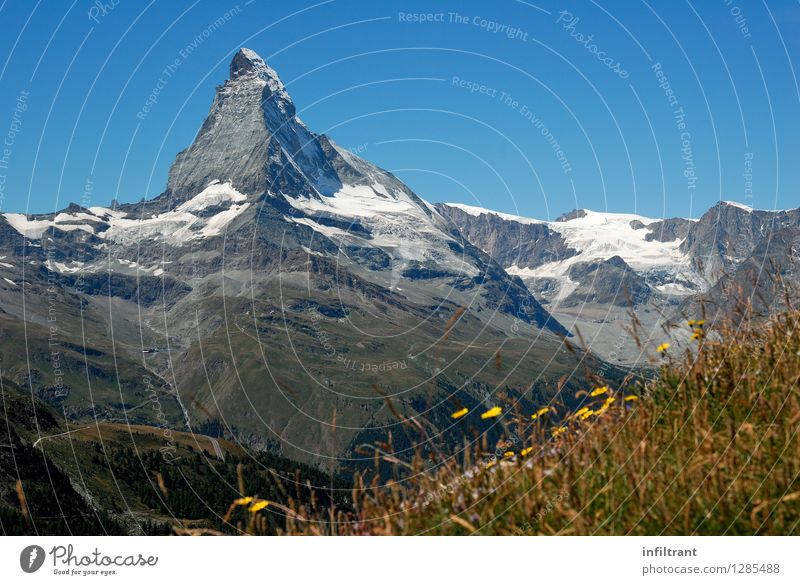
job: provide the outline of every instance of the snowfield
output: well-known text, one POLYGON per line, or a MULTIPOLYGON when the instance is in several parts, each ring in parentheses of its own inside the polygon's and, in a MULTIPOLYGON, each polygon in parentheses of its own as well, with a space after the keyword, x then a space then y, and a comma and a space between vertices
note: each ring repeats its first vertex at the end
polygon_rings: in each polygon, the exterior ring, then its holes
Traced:
POLYGON ((388 188, 378 182, 371 185, 345 185, 332 196, 317 198, 286 198, 291 205, 309 217, 301 218, 290 218, 296 223, 306 225, 323 235, 341 244, 367 246, 379 248, 390 254, 401 268, 411 261, 425 262, 429 261, 463 275, 474 276, 478 274, 477 268, 448 247, 448 242, 456 242, 441 229, 444 221, 432 206, 420 200, 415 200, 403 191, 388 188), (370 232, 371 237, 365 237, 357 232, 349 232, 339 228, 321 225, 314 217, 332 217, 363 226, 370 232))
MULTIPOLYGON (((652 271, 670 275, 677 281, 688 281, 704 289, 707 283, 692 268, 689 256, 680 251, 681 240, 666 242, 645 239, 650 232, 646 227, 660 220, 633 214, 598 212, 584 209, 585 215, 565 221, 545 221, 492 211, 482 208, 460 204, 447 204, 475 217, 489 213, 505 220, 527 225, 536 224, 545 225, 551 230, 561 235, 568 246, 578 251, 578 254, 567 259, 551 262, 535 268, 522 267, 515 265, 505 267, 508 273, 526 279, 550 278, 562 282, 558 298, 566 296, 576 286, 568 278, 569 268, 577 263, 604 260, 616 256, 620 257, 637 272, 644 275, 652 271), (640 224, 639 229, 633 228, 636 222, 640 224)), ((677 283, 660 285, 657 289, 667 294, 688 294, 697 292, 677 283)))
POLYGON ((3 215, 11 226, 27 238, 33 240, 41 239, 45 231, 53 227, 65 231, 80 230, 117 243, 130 244, 151 238, 163 239, 172 244, 179 245, 195 240, 221 235, 226 226, 250 206, 246 195, 239 192, 228 182, 212 181, 202 192, 170 211, 147 218, 132 218, 121 212, 101 207, 91 207, 84 212, 70 213, 61 212, 52 219, 31 219, 24 215, 11 213, 3 215), (228 206, 208 218, 195 215, 210 208, 228 206), (107 231, 99 230, 92 224, 103 224, 108 226, 107 231))
POLYGON ((3 216, 13 228, 25 237, 29 239, 36 240, 41 239, 44 233, 49 229, 53 227, 58 227, 58 229, 65 231, 81 230, 90 233, 94 233, 94 229, 90 225, 69 223, 58 223, 59 216, 62 222, 69 221, 75 222, 81 220, 79 218, 63 213, 56 217, 56 220, 43 220, 29 219, 26 215, 15 213, 8 213, 3 216))

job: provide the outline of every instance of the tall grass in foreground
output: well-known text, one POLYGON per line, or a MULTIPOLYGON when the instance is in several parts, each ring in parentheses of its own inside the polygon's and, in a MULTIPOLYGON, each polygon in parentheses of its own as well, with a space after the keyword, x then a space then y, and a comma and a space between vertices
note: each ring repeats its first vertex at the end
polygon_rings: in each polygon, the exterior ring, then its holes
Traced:
POLYGON ((664 364, 655 380, 629 388, 587 389, 586 408, 550 420, 551 413, 516 415, 505 423, 510 439, 499 445, 466 446, 451 458, 434 465, 418 456, 397 480, 386 485, 356 475, 350 511, 316 510, 286 502, 293 513, 286 516, 286 534, 402 535, 421 534, 574 534, 578 535, 675 534, 800 534, 800 388, 800 311, 774 316, 766 326, 743 321, 717 330, 712 341, 696 325, 698 352, 676 357, 664 351, 664 364))

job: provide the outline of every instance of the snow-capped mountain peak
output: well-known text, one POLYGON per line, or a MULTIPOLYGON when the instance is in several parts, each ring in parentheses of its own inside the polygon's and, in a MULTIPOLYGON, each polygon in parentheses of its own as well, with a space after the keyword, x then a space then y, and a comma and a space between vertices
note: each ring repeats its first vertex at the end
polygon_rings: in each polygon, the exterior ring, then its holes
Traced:
POLYGON ((229 82, 248 83, 256 82, 259 86, 264 86, 263 100, 272 102, 280 112, 282 118, 287 121, 295 116, 295 106, 277 72, 273 69, 256 53, 250 49, 242 48, 234 56, 231 62, 229 82))
MULTIPOLYGON (((178 154, 171 168, 165 192, 151 201, 122 205, 113 210, 72 208, 56 216, 7 216, 8 227, 33 240, 52 227, 54 239, 71 248, 46 266, 63 274, 79 267, 60 260, 75 260, 85 272, 107 270, 111 257, 113 269, 132 274, 134 268, 152 271, 152 275, 181 278, 186 272, 213 278, 222 263, 233 272, 259 265, 259 279, 274 271, 308 271, 310 266, 322 267, 322 290, 329 290, 331 272, 348 274, 346 287, 370 290, 379 297, 396 295, 392 302, 425 314, 440 304, 472 307, 488 316, 498 311, 507 327, 513 318, 562 334, 569 333, 546 312, 521 282, 466 240, 437 210, 390 173, 340 147, 326 136, 314 134, 297 118, 293 102, 276 72, 252 50, 240 49, 230 62, 230 78, 217 88, 209 113, 191 145, 178 154), (189 269, 181 264, 192 258, 203 260, 189 269), (128 263, 119 269, 120 258, 128 263)), ((303 294, 312 294, 306 281, 303 294)))
POLYGON ((241 48, 234 56, 229 67, 231 81, 241 79, 257 77, 263 80, 272 82, 277 87, 285 89, 276 71, 267 65, 265 61, 253 50, 246 48, 241 48))
POLYGON ((447 203, 447 207, 458 209, 473 217, 492 215, 504 221, 525 225, 537 225, 544 226, 562 237, 565 244, 576 252, 575 256, 563 261, 557 261, 562 271, 566 270, 575 261, 605 260, 614 256, 619 256, 634 268, 645 269, 654 266, 680 264, 684 262, 683 254, 679 252, 680 240, 665 242, 647 237, 652 232, 646 228, 660 221, 635 214, 604 212, 599 212, 586 209, 576 210, 554 221, 541 220, 503 213, 468 205, 447 203))
POLYGON ((620 262, 650 282, 655 289, 673 294, 689 294, 708 287, 693 267, 691 260, 682 246, 691 220, 659 220, 634 214, 602 212, 583 209, 575 210, 551 222, 501 213, 477 207, 458 204, 439 205, 440 211, 451 218, 468 238, 499 260, 510 274, 518 275, 536 289, 547 280, 551 300, 562 299, 576 287, 571 278, 583 264, 610 261, 620 262))
POLYGON ((329 195, 340 188, 341 183, 325 162, 326 158, 318 137, 309 131, 297 117, 294 104, 278 74, 256 53, 248 49, 240 49, 230 63, 230 79, 219 87, 207 117, 191 146, 178 154, 169 174, 167 193, 177 205, 192 197, 213 181, 229 182, 240 192, 255 196, 275 193, 302 185, 309 186, 313 196, 329 195))

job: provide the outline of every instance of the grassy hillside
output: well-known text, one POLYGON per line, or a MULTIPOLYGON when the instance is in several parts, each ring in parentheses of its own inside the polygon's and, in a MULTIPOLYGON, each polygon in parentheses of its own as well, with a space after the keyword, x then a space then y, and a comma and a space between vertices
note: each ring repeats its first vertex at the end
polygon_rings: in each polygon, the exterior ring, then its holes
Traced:
MULTIPOLYGON (((195 341, 174 363, 177 386, 193 421, 225 425, 241 436, 258 437, 264 446, 289 458, 312 464, 328 464, 332 457, 363 459, 352 447, 383 438, 386 426, 390 426, 398 443, 405 438, 403 429, 382 396, 395 396, 393 407, 406 416, 423 414, 444 436, 439 441, 449 441, 449 412, 459 404, 476 405, 493 389, 501 389, 531 407, 551 398, 545 391, 566 375, 565 401, 574 383, 573 373, 580 357, 565 350, 560 338, 523 325, 515 336, 495 325, 487 326, 474 311, 450 305, 419 313, 420 324, 410 327, 407 316, 393 307, 376 308, 374 315, 353 301, 343 306, 336 287, 310 302, 305 291, 294 292, 282 282, 282 288, 269 291, 265 298, 280 299, 286 304, 278 307, 265 300, 205 298, 199 313, 194 305, 181 321, 206 323, 203 339, 195 341), (498 352, 502 354, 502 368, 495 365, 498 352), (218 319, 223 310, 227 318, 218 319)), ((493 320, 503 325, 502 315, 493 320)))
POLYGON ((578 410, 554 409, 531 420, 531 412, 484 419, 471 412, 463 418, 464 449, 431 462, 418 457, 410 468, 396 463, 396 480, 383 484, 367 475, 357 477, 353 491, 353 510, 319 515, 297 504, 287 525, 289 534, 542 534, 551 535, 800 534, 800 347, 800 312, 789 312, 759 325, 746 320, 707 333, 695 323, 697 354, 671 355, 668 348, 662 353, 663 364, 656 378, 620 388, 587 388, 584 405, 578 410), (506 440, 491 446, 485 440, 487 429, 502 423, 506 440))
POLYGON ((0 528, 4 534, 111 534, 222 533, 361 534, 800 534, 800 312, 789 312, 759 325, 743 319, 733 326, 708 332, 695 324, 697 352, 679 356, 664 350, 660 370, 651 380, 605 387, 601 381, 564 401, 554 387, 552 402, 538 414, 498 402, 496 410, 473 404, 455 406, 448 433, 461 433, 462 447, 451 452, 432 449, 426 427, 393 410, 421 446, 411 463, 384 455, 392 450, 391 437, 373 445, 374 469, 356 475, 353 486, 320 471, 274 455, 247 452, 230 441, 143 425, 106 423, 68 424, 51 408, 11 382, 1 379, 3 410, 0 449, 0 528))
POLYGON ((159 424, 161 416, 176 425, 181 423, 181 411, 177 401, 161 378, 143 367, 143 362, 131 359, 130 354, 118 351, 117 347, 109 344, 109 337, 96 323, 87 319, 84 328, 66 318, 59 322, 57 335, 47 326, 4 315, 0 310, 0 361, 3 377, 35 392, 36 396, 60 412, 65 412, 72 418, 90 419, 95 416, 103 418, 147 424, 159 424), (156 411, 151 405, 157 396, 160 409, 156 411), (92 332, 92 337, 82 337, 82 332, 92 332))
MULTIPOLYGON (((42 401, 6 379, 0 377, 0 534, 14 535, 27 534, 167 534, 189 531, 235 533, 246 529, 241 509, 225 517, 225 506, 246 491, 274 500, 291 498, 309 505, 330 509, 331 499, 331 488, 337 486, 337 480, 313 468, 267 453, 250 452, 227 440, 151 426, 100 422, 69 422, 42 401)), ((285 527, 282 514, 268 510, 259 515, 259 531, 272 534, 285 527)))

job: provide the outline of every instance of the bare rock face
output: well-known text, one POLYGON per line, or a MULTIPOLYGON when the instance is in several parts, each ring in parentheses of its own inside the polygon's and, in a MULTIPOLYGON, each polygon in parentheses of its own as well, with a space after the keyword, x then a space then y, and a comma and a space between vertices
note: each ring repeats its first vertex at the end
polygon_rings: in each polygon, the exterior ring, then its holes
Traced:
POLYGON ((451 220, 468 240, 486 252, 504 267, 535 268, 547 263, 565 259, 576 255, 577 251, 567 245, 563 237, 543 223, 523 223, 494 214, 473 215, 458 207, 437 203, 437 210, 451 220))
POLYGON ((22 246, 24 239, 20 233, 12 227, 4 217, 0 214, 0 250, 8 251, 10 252, 15 251, 22 246))
POLYGON ((567 222, 574 219, 579 219, 587 216, 587 211, 583 209, 576 209, 569 212, 564 213, 556 219, 556 222, 567 222))
POLYGON ((620 256, 614 256, 606 260, 573 264, 569 270, 569 277, 571 281, 579 283, 574 291, 565 298, 562 303, 566 307, 574 307, 584 303, 591 303, 624 307, 630 307, 644 304, 649 300, 652 290, 643 277, 635 272, 620 256))
POLYGON ((209 113, 193 144, 178 155, 170 170, 167 193, 180 203, 198 193, 212 181, 230 182, 235 189, 250 195, 279 192, 287 186, 297 187, 308 181, 317 195, 330 195, 342 186, 335 174, 325 166, 326 157, 317 139, 295 115, 295 106, 276 72, 251 50, 243 48, 234 57, 230 66, 230 79, 219 87, 209 113))
POLYGON ((696 222, 682 218, 669 218, 649 224, 646 228, 649 232, 644 238, 648 241, 671 242, 677 240, 684 240, 687 236, 691 228, 696 222))
POLYGON ((690 256, 695 267, 713 284, 726 274, 732 273, 741 262, 749 257, 760 243, 771 236, 777 230, 800 225, 800 209, 781 211, 771 211, 755 210, 742 205, 725 202, 720 202, 705 213, 698 222, 692 225, 680 248, 690 256))
POLYGON ((756 239, 753 249, 747 256, 724 263, 720 260, 718 265, 726 265, 727 269, 709 290, 702 294, 687 300, 682 308, 684 313, 694 316, 722 315, 730 317, 740 313, 747 305, 756 317, 766 317, 778 311, 786 310, 797 303, 797 297, 800 293, 800 223, 786 225, 783 221, 794 216, 792 212, 779 212, 779 216, 773 216, 775 228, 765 232, 763 236, 756 239))

